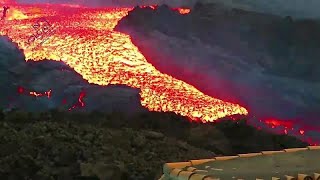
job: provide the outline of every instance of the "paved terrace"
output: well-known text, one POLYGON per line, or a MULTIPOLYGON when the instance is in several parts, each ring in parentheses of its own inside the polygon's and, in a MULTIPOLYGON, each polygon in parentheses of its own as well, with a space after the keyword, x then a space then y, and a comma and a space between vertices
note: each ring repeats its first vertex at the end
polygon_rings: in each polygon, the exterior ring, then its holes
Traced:
POLYGON ((285 149, 281 151, 263 151, 259 153, 241 154, 234 156, 230 156, 216 157, 212 159, 192 160, 188 162, 166 163, 163 167, 163 175, 159 180, 297 180, 320 180, 320 146, 310 146, 303 148, 285 149))

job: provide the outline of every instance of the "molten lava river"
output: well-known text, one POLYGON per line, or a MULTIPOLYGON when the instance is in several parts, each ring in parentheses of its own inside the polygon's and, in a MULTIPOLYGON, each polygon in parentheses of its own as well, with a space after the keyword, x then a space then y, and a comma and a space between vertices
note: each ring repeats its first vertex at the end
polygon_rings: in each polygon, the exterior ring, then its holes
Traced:
MULTIPOLYGON (((94 9, 90 8, 59 5, 19 5, 10 5, 10 10, 8 13, 7 20, 2 22, 0 33, 2 35, 7 35, 23 49, 27 60, 39 61, 47 59, 65 62, 90 83, 101 85, 118 84, 123 84, 132 87, 141 89, 141 104, 145 107, 152 111, 171 111, 184 116, 187 116, 193 120, 200 119, 206 121, 212 121, 222 117, 238 114, 245 115, 248 113, 246 109, 237 104, 229 103, 206 95, 201 92, 191 85, 160 72, 152 65, 145 58, 131 41, 130 36, 113 30, 119 20, 123 17, 127 15, 131 8, 98 8, 94 9), (48 40, 34 50, 34 48, 37 44, 29 46, 27 43, 30 36, 34 34, 33 24, 41 17, 45 17, 55 30, 48 40)), ((176 9, 182 14, 188 12, 188 10, 176 9)))

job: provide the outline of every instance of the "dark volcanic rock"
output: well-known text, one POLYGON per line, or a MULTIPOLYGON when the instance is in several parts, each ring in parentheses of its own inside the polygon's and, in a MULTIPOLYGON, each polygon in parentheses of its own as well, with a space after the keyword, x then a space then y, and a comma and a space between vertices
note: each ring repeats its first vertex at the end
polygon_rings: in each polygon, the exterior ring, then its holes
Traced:
POLYGON ((3 36, 0 36, 0 76, 1 90, 0 97, 1 103, 9 96, 11 92, 14 87, 16 82, 14 81, 15 79, 23 77, 23 74, 26 70, 26 64, 24 60, 24 54, 18 49, 16 44, 13 44, 11 40, 7 37, 3 36))
POLYGON ((149 9, 137 8, 130 12, 129 15, 118 23, 116 30, 125 31, 132 25, 137 31, 143 27, 148 27, 148 29, 159 31, 170 36, 181 37, 195 36, 204 42, 209 43, 213 43, 237 53, 237 55, 252 62, 257 61, 266 68, 266 72, 313 81, 320 81, 320 63, 317 62, 320 57, 320 43, 316 43, 320 41, 320 22, 313 20, 295 20, 290 17, 283 17, 237 9, 228 9, 215 4, 205 4, 207 5, 196 4, 191 14, 182 16, 165 6, 162 6, 153 12, 149 9), (266 63, 265 55, 271 55, 273 58, 271 64, 266 63))
POLYGON ((85 111, 124 112, 135 112, 144 110, 140 103, 139 90, 121 85, 103 86, 93 85, 87 82, 77 73, 63 62, 52 61, 48 60, 37 62, 26 62, 23 53, 10 40, 5 37, 1 37, 0 50, 0 87, 2 91, 0 95, 0 107, 3 109, 10 109, 14 108, 23 109, 31 111, 44 111, 59 108, 67 110, 71 108, 75 110, 85 111), (42 95, 37 97, 31 95, 28 93, 33 92, 42 93, 42 95), (44 94, 50 90, 50 94, 44 94))
MULTIPOLYGON (((181 15, 173 13, 166 20, 161 20, 162 14, 156 11, 147 16, 143 16, 143 9, 134 10, 126 17, 121 20, 116 27, 116 30, 129 34, 133 42, 150 62, 160 71, 191 84, 201 91, 209 95, 223 100, 237 103, 247 108, 250 114, 261 120, 272 118, 290 120, 295 120, 296 126, 316 126, 320 129, 319 113, 320 105, 320 64, 318 60, 320 56, 320 44, 315 42, 320 42, 320 23, 315 20, 299 20, 288 17, 284 17, 223 7, 215 4, 209 4, 203 5, 199 4, 187 15, 181 15), (180 23, 179 27, 175 26, 180 23), (143 17, 143 21, 139 20, 143 17)), ((168 17, 165 12, 163 16, 168 17)), ((261 122, 252 122, 258 124, 261 122)))

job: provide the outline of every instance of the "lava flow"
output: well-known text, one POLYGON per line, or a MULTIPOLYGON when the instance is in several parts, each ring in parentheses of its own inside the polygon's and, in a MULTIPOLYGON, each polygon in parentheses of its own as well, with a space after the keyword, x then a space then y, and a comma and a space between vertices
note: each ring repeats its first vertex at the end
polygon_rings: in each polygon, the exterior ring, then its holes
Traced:
MULTIPOLYGON (((24 50, 27 61, 32 60, 37 61, 47 59, 65 62, 90 83, 101 85, 118 84, 124 84, 132 87, 141 89, 141 104, 152 111, 171 111, 182 115, 187 116, 193 120, 213 121, 219 118, 236 114, 248 114, 247 110, 239 105, 222 101, 204 94, 191 85, 160 72, 148 62, 131 41, 130 36, 113 30, 119 20, 123 17, 127 15, 132 8, 100 8, 70 7, 55 5, 15 5, 9 8, 15 10, 8 18, 9 20, 2 22, 0 32, 1 36, 6 34, 24 50), (32 45, 28 46, 27 42, 30 36, 35 33, 32 26, 40 17, 45 17, 48 22, 52 25, 55 31, 46 42, 34 50, 31 50, 37 45, 32 45)), ((189 10, 177 10, 183 14, 189 10)))

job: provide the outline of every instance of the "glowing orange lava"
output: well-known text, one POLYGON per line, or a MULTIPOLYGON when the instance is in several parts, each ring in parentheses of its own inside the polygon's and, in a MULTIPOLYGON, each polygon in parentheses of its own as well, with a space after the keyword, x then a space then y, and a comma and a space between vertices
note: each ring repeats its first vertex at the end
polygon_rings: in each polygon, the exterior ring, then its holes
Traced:
MULTIPOLYGON (((191 12, 192 11, 188 8, 170 8, 174 11, 177 11, 181 14, 187 14, 191 12)), ((148 7, 154 10, 158 8, 158 5, 152 5, 148 6, 139 6, 142 8, 147 8, 148 7)))
POLYGON ((15 0, 0 0, 0 4, 11 4, 16 3, 15 0))
MULTIPOLYGON (((14 12, 23 12, 29 19, 23 19, 19 18, 2 22, 0 33, 2 35, 6 34, 23 49, 27 60, 39 61, 45 59, 50 59, 58 61, 63 61, 80 74, 90 83, 101 85, 118 84, 124 84, 132 87, 141 89, 141 104, 152 111, 171 111, 189 117, 193 120, 200 119, 206 121, 213 121, 219 118, 236 114, 241 114, 245 115, 248 113, 246 109, 237 104, 228 103, 204 94, 191 85, 160 72, 148 62, 131 41, 130 36, 113 30, 119 20, 123 17, 127 15, 131 8, 112 8, 105 9, 73 8, 71 11, 67 6, 49 5, 40 5, 34 6, 21 5, 9 7, 17 11, 14 12), (32 50, 36 45, 27 46, 28 38, 35 33, 32 26, 36 21, 38 17, 45 17, 52 25, 56 32, 43 44, 38 49, 32 50), (34 10, 35 6, 41 14, 36 14, 34 10)), ((79 99, 83 98, 84 94, 80 94, 79 99)), ((79 100, 80 106, 84 103, 79 100)), ((181 13, 188 12, 182 10, 181 13)))
POLYGON ((173 8, 173 10, 177 10, 180 14, 187 14, 191 12, 191 10, 186 8, 173 8))

